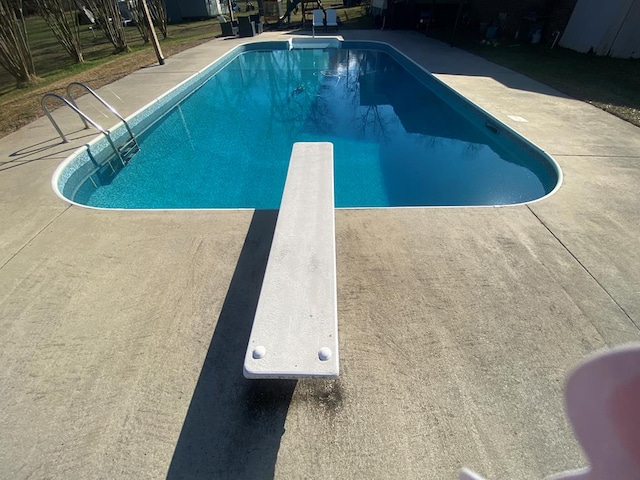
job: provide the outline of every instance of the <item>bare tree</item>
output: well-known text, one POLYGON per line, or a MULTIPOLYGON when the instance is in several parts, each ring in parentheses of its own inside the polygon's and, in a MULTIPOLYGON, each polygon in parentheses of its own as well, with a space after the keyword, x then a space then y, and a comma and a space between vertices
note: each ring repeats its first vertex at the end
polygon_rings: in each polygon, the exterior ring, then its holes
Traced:
MULTIPOLYGON (((151 16, 153 24, 158 28, 159 28, 164 38, 166 39, 168 35, 167 26, 167 17, 165 0, 147 0, 147 6, 151 16)), ((145 17, 142 2, 144 0, 128 0, 128 7, 131 12, 141 37, 145 43, 149 43, 151 35, 145 17)))
POLYGON ((112 0, 86 0, 87 6, 96 17, 96 21, 99 25, 104 33, 108 41, 114 45, 116 53, 123 52, 128 52, 132 49, 128 45, 120 12, 116 1, 112 0))
POLYGON ((128 7, 131 13, 136 26, 145 44, 150 41, 150 34, 149 29, 145 20, 144 14, 141 2, 141 0, 128 0, 128 7))
POLYGON ((157 28, 159 28, 165 40, 168 36, 167 20, 166 1, 164 0, 148 0, 147 3, 154 23, 157 28))
POLYGON ((26 28, 22 11, 22 0, 0 0, 0 63, 16 80, 18 87, 27 86, 36 83, 37 79, 32 56, 28 45, 26 28), (20 20, 16 14, 16 10, 19 12, 20 20))
POLYGON ((84 61, 80 39, 79 23, 76 15, 75 7, 70 0, 30 0, 29 3, 45 21, 67 52, 76 63, 83 63, 84 61))

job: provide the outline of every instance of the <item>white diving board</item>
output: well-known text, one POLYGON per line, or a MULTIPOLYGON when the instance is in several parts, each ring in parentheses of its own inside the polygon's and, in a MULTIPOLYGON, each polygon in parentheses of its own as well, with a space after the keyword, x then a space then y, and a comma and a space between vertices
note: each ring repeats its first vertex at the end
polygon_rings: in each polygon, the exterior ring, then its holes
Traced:
POLYGON ((339 373, 336 272, 334 204, 333 144, 324 142, 294 144, 279 213, 244 363, 244 377, 249 378, 337 378, 339 373))

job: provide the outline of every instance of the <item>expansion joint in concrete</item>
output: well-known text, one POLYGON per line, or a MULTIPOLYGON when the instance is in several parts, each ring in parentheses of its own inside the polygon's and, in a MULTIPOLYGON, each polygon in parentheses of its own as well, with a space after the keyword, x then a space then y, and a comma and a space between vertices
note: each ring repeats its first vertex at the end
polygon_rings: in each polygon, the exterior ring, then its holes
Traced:
POLYGON ((68 205, 64 210, 57 215, 37 232, 24 244, 15 252, 0 266, 0 271, 7 265, 18 255, 30 244, 45 230, 51 225, 66 212, 70 209, 72 205, 68 205))
POLYGON ((620 303, 616 300, 606 288, 592 273, 584 264, 550 228, 531 208, 528 204, 527 207, 540 223, 578 264, 593 280, 599 287, 611 300, 617 307, 638 330, 640 330, 640 325, 633 320, 633 319, 620 303))

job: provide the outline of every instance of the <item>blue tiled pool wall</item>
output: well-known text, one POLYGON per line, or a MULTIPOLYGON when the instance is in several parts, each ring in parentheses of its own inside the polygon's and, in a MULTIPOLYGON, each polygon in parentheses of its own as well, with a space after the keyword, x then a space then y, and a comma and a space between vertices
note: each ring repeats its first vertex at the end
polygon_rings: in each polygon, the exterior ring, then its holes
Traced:
MULTIPOLYGON (((271 41, 239 46, 233 49, 205 68, 192 76, 132 115, 127 121, 135 136, 141 136, 151 127, 179 103, 195 92, 217 72, 223 68, 237 56, 246 51, 259 50, 285 50, 290 48, 290 43, 285 41, 271 41)), ((74 199, 81 187, 87 187, 92 183, 99 185, 105 184, 122 166, 108 140, 102 135, 97 138, 75 153, 58 178, 58 189, 66 199, 74 199)), ((122 145, 128 138, 128 132, 121 122, 109 131, 113 140, 116 145, 122 145)))
MULTIPOLYGON (((109 172, 116 173, 122 166, 114 151, 107 139, 101 135, 77 152, 60 175, 58 181, 58 189, 67 199, 72 199, 76 196, 78 189, 87 184, 86 180, 90 179, 97 185, 108 183, 110 177, 109 172)), ((225 66, 240 53, 234 49, 223 56, 214 63, 189 78, 129 117, 127 121, 135 136, 140 136, 179 103, 192 94, 214 74, 225 66)), ((121 122, 108 132, 116 145, 121 145, 128 140, 128 131, 121 122)))
MULTIPOLYGON (((468 100, 434 77, 426 75, 424 69, 387 44, 375 42, 356 42, 346 41, 342 43, 342 49, 361 49, 379 51, 389 55, 424 85, 437 94, 447 99, 447 104, 468 119, 484 135, 501 135, 508 138, 509 157, 518 158, 525 154, 539 159, 540 169, 545 171, 549 181, 545 188, 550 191, 557 181, 559 173, 553 161, 542 151, 534 145, 519 136, 468 100)), ((207 67, 180 84, 139 111, 129 119, 129 123, 136 136, 143 135, 160 119, 203 85, 217 72, 238 56, 245 52, 254 51, 289 50, 292 46, 290 41, 257 42, 235 48, 207 67)), ((91 188, 91 184, 98 185, 108 184, 122 166, 105 137, 101 136, 85 148, 78 152, 61 174, 58 180, 58 188, 66 198, 73 199, 81 188, 91 188)), ((124 143, 129 135, 122 123, 112 130, 112 137, 116 144, 124 143)))
MULTIPOLYGON (((228 52, 213 63, 192 76, 132 115, 127 121, 135 136, 140 137, 158 121, 181 102, 194 93, 214 75, 236 57, 246 51, 267 50, 286 50, 290 49, 290 43, 285 41, 271 41, 239 46, 228 52)), ((64 169, 58 179, 58 189, 67 199, 74 199, 81 188, 88 188, 91 184, 100 185, 108 184, 110 180, 123 166, 107 139, 101 135, 74 154, 71 160, 64 169)), ((120 123, 108 131, 116 146, 121 145, 129 139, 128 132, 124 124, 120 123)))

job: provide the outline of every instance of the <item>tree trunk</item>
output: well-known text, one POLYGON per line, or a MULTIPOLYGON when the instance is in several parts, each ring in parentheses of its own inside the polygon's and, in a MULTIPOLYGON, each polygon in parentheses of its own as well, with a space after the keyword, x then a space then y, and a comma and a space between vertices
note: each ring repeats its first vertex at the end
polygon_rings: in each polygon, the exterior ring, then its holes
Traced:
POLYGON ((78 21, 74 7, 69 0, 30 0, 30 4, 45 21, 52 31, 60 43, 75 62, 80 63, 84 62, 80 39, 80 33, 78 21))
POLYGON ((96 21, 104 33, 107 39, 115 48, 115 53, 128 52, 131 50, 127 41, 121 16, 116 2, 112 0, 85 0, 88 6, 96 18, 96 21))
POLYGON ((131 12, 137 28, 139 33, 145 44, 149 43, 150 39, 150 34, 149 29, 145 20, 141 0, 131 0, 128 2, 128 6, 131 12))
MULTIPOLYGON (((28 86, 36 83, 37 79, 30 50, 27 41, 27 35, 24 22, 18 20, 13 4, 10 0, 0 0, 0 65, 8 71, 16 80, 17 85, 20 87, 28 86)), ((20 14, 22 17, 22 11, 20 7, 20 14)))
MULTIPOLYGON (((161 32, 165 40, 168 36, 167 23, 167 17, 165 0, 148 0, 147 4, 153 23, 161 32)), ((144 19, 144 14, 142 4, 142 0, 129 0, 129 7, 134 17, 139 32, 144 42, 147 43, 150 41, 150 34, 149 29, 144 19)))
POLYGON ((160 30, 165 40, 168 36, 167 17, 166 4, 165 0, 150 0, 148 4, 154 23, 160 30))

